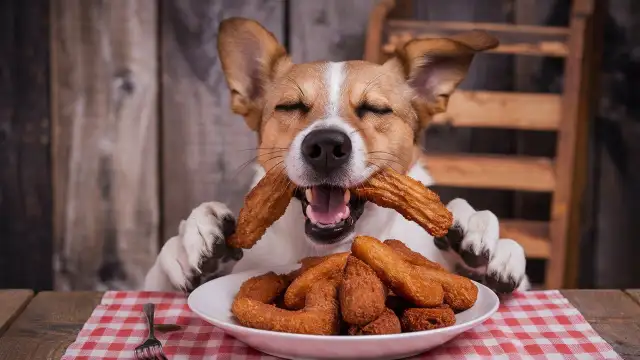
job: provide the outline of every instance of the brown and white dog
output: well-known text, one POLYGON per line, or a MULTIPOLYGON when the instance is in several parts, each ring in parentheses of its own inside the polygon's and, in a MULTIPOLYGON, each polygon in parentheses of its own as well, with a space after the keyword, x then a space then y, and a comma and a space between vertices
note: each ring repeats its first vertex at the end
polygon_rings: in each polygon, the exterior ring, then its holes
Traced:
POLYGON ((322 255, 348 250, 355 234, 365 234, 381 239, 399 239, 415 250, 451 270, 483 282, 498 292, 506 293, 529 287, 525 271, 525 256, 522 247, 512 239, 499 239, 499 225, 496 216, 488 211, 477 211, 464 200, 456 198, 447 205, 454 215, 454 224, 446 237, 435 239, 418 226, 395 212, 352 197, 347 189, 363 181, 379 168, 391 167, 416 179, 429 186, 434 184, 430 175, 418 162, 420 135, 434 114, 445 111, 449 97, 466 74, 475 53, 495 47, 498 41, 484 32, 470 32, 450 38, 413 40, 397 51, 396 56, 381 65, 362 61, 294 63, 272 34, 251 19, 232 18, 221 22, 218 37, 218 51, 231 95, 231 109, 243 117, 249 127, 257 133, 259 141, 255 183, 268 171, 284 171, 300 189, 284 214, 252 249, 244 252, 226 247, 224 239, 234 231, 235 219, 224 203, 207 202, 196 208, 180 226, 178 235, 167 240, 145 281, 146 290, 190 290, 211 278, 255 268, 294 263, 303 257, 322 255))

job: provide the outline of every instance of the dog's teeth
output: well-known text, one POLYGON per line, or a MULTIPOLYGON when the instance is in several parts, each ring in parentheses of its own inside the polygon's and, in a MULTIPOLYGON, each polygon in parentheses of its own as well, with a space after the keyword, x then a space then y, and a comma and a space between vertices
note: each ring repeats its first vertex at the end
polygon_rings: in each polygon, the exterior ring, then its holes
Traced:
POLYGON ((350 191, 347 189, 346 188, 344 195, 344 202, 347 203, 350 201, 350 191))
POLYGON ((311 189, 306 189, 305 192, 305 196, 308 202, 311 203, 313 198, 311 189))

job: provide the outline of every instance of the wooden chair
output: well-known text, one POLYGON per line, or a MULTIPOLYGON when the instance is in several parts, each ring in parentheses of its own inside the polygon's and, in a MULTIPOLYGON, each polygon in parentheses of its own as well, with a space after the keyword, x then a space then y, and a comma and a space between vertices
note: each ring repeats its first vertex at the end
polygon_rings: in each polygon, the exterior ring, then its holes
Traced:
POLYGON ((599 21, 595 19, 597 0, 573 0, 569 28, 482 23, 419 21, 409 19, 412 8, 404 1, 383 0, 373 9, 369 20, 364 59, 379 64, 392 55, 396 46, 414 38, 444 36, 474 29, 485 30, 500 39, 501 45, 491 52, 522 55, 560 57, 565 58, 564 91, 560 94, 478 91, 457 91, 450 100, 447 112, 436 117, 433 121, 459 127, 475 127, 554 131, 558 132, 556 158, 543 158, 507 155, 430 154, 424 163, 439 185, 456 187, 498 189, 552 193, 550 222, 501 219, 501 236, 514 239, 522 244, 528 257, 546 259, 545 288, 568 288, 576 286, 581 202, 586 183, 588 125, 595 92, 595 75, 598 71, 597 40, 599 21))

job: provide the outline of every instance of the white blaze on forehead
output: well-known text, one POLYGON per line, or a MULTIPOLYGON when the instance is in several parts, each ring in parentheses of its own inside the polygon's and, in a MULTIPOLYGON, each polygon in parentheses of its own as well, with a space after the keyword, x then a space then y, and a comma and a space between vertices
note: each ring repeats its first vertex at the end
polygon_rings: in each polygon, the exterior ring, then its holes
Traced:
POLYGON ((285 168, 290 179, 299 186, 312 186, 317 184, 313 172, 306 163, 301 152, 301 145, 305 137, 313 131, 321 129, 334 129, 344 132, 350 138, 352 146, 351 157, 345 167, 345 173, 338 183, 332 183, 333 186, 350 187, 361 182, 371 174, 374 169, 366 162, 366 146, 361 134, 339 114, 342 107, 348 107, 348 102, 342 101, 342 95, 345 84, 346 72, 345 62, 328 62, 324 69, 325 73, 323 81, 327 92, 327 105, 326 112, 323 117, 316 119, 305 129, 294 138, 285 159, 285 168))
POLYGON ((344 62, 329 62, 327 68, 325 79, 328 92, 328 100, 327 117, 331 117, 338 116, 340 108, 340 101, 342 89, 345 77, 345 69, 344 62))

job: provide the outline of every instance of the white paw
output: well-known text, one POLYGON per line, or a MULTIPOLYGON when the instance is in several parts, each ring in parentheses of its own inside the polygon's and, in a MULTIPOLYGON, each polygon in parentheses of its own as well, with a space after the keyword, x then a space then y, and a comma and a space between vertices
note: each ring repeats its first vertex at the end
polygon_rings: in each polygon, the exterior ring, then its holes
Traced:
POLYGON ((526 267, 526 260, 523 248, 515 241, 511 239, 501 239, 497 242, 497 246, 489 263, 486 273, 485 280, 488 286, 500 293, 509 293, 516 289, 521 290, 529 290, 530 285, 525 273, 526 267))
POLYGON ((499 240, 499 223, 497 217, 490 211, 477 211, 470 206, 466 200, 460 199, 454 199, 446 207, 453 213, 454 223, 446 236, 434 239, 436 246, 446 254, 445 258, 451 263, 450 267, 462 275, 485 283, 497 292, 511 292, 524 282, 529 283, 525 276, 526 259, 522 247, 511 239, 499 240))
POLYGON ((193 210, 187 220, 180 223, 178 236, 173 237, 167 241, 163 247, 153 268, 149 271, 145 283, 145 290, 163 290, 166 286, 163 282, 169 282, 173 288, 185 291, 190 291, 207 280, 227 273, 242 256, 242 251, 238 249, 233 249, 226 246, 226 237, 230 236, 235 230, 235 220, 227 207, 223 204, 215 202, 210 202, 202 204, 193 210))

